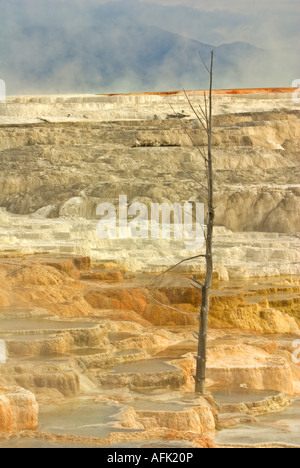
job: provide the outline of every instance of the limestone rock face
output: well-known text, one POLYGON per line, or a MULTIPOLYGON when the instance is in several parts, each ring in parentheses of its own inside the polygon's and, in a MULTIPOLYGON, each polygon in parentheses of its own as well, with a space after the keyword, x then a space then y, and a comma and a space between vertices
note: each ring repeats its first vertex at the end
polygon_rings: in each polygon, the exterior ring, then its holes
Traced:
POLYGON ((283 313, 279 310, 271 308, 265 308, 256 304, 252 306, 243 305, 239 304, 236 308, 227 308, 226 303, 224 305, 214 310, 210 319, 210 324, 215 325, 227 324, 237 328, 250 329, 258 332, 274 334, 279 333, 299 334, 299 327, 295 318, 283 313))
POLYGON ((230 343, 216 346, 209 350, 207 375, 214 383, 217 387, 239 387, 242 385, 249 388, 260 390, 276 390, 291 395, 294 391, 293 375, 290 364, 282 357, 270 355, 265 349, 241 343, 234 345, 230 343))
MULTIPOLYGON (((152 411, 144 412, 140 412, 141 422, 143 422, 143 418, 147 420, 152 420, 152 428, 155 423, 159 427, 164 427, 178 431, 193 431, 198 433, 202 433, 207 431, 204 418, 201 422, 198 414, 192 409, 186 411, 170 412, 163 412, 165 411, 158 412, 152 411)), ((209 419, 208 426, 211 428, 209 419)))
MULTIPOLYGON (((99 239, 96 230, 98 220, 97 207, 101 202, 112 203, 116 208, 120 194, 128 195, 128 205, 137 202, 144 203, 149 210, 151 203, 201 202, 205 204, 205 195, 198 189, 197 178, 202 185, 206 177, 203 159, 187 134, 186 129, 193 141, 205 150, 206 134, 199 127, 182 93, 170 93, 166 95, 88 96, 15 97, 7 99, 8 105, 0 108, 0 206, 7 211, 0 213, 0 236, 4 250, 16 249, 22 253, 51 252, 89 256, 96 261, 109 260, 119 262, 135 271, 161 269, 193 254, 188 252, 183 239, 99 239), (185 110, 184 130, 179 119, 169 119, 170 103, 176 112, 185 110)), ((299 179, 299 145, 300 137, 299 110, 287 90, 277 93, 271 90, 265 94, 214 95, 213 137, 214 181, 216 205, 215 254, 215 269, 225 280, 232 275, 243 277, 273 276, 278 274, 293 275, 299 273, 299 243, 296 236, 300 226, 299 179)), ((202 93, 192 92, 190 97, 195 107, 204 103, 202 93)), ((0 304, 10 300, 0 291, 0 304)), ((74 270, 70 274, 75 280, 78 273, 74 270)))
POLYGON ((225 225, 229 229, 233 231, 261 231, 268 232, 297 233, 299 228, 300 213, 299 196, 299 187, 278 186, 272 187, 271 185, 267 187, 245 187, 237 189, 236 191, 227 193, 223 191, 216 196, 217 200, 216 223, 225 225))
POLYGON ((116 374, 104 373, 103 372, 99 373, 97 377, 100 384, 109 387, 127 387, 131 388, 158 387, 163 387, 175 389, 178 389, 185 385, 187 378, 185 373, 180 369, 162 373, 147 373, 143 374, 139 373, 116 374))
POLYGON ((226 386, 233 387, 237 387, 241 385, 245 385, 253 389, 276 390, 290 395, 294 393, 294 389, 293 378, 290 366, 286 364, 284 365, 270 365, 265 365, 242 367, 209 367, 207 372, 208 378, 212 379, 217 386, 221 387, 226 386))
POLYGON ((291 405, 291 401, 284 393, 280 393, 277 395, 268 397, 258 402, 248 402, 233 404, 224 404, 220 405, 220 414, 236 413, 240 413, 244 415, 258 415, 281 411, 291 405))
MULTIPOLYGON (((197 326, 201 293, 191 286, 190 278, 203 282, 204 258, 182 264, 170 275, 153 276, 189 257, 201 254, 201 246, 188 247, 182 239, 153 239, 149 238, 101 239, 97 232, 97 206, 102 202, 112 203, 118 212, 119 195, 127 195, 129 204, 143 202, 149 210, 151 203, 206 202, 197 182, 205 183, 205 164, 193 141, 205 151, 208 137, 192 116, 184 94, 171 94, 154 96, 22 97, 8 98, 8 105, 0 107, 0 248, 3 257, 0 262, 0 338, 5 346, 8 358, 0 366, 0 431, 36 430, 38 407, 61 400, 66 402, 90 398, 90 405, 102 400, 108 406, 117 404, 121 421, 109 418, 108 430, 112 432, 119 422, 126 431, 113 434, 105 439, 75 436, 62 427, 61 434, 43 434, 51 442, 107 445, 133 442, 190 441, 194 446, 209 447, 214 445, 205 435, 218 428, 218 411, 251 416, 285 408, 288 400, 282 395, 261 403, 254 402, 220 406, 211 397, 191 399, 188 393, 193 393, 197 345, 193 332, 197 326), (185 120, 169 119, 170 103, 177 112, 185 109, 185 120)), ((293 104, 291 94, 267 95, 214 95, 213 142, 215 202, 214 270, 208 341, 207 389, 214 394, 215 389, 277 390, 291 394, 300 394, 300 367, 292 362, 293 342, 299 338, 300 270, 299 225, 299 144, 300 140, 299 107, 293 104)), ((191 99, 196 106, 203 103, 203 96, 192 92, 191 99)), ((79 413, 77 422, 81 429, 83 423, 79 413)))
POLYGON ((188 431, 192 431, 199 434, 205 434, 213 432, 216 427, 217 417, 215 416, 215 412, 211 405, 203 398, 199 397, 195 402, 195 406, 184 406, 180 409, 177 408, 173 411, 155 410, 134 411, 132 407, 127 411, 123 413, 124 422, 121 423, 122 427, 131 428, 136 429, 140 427, 145 429, 162 428, 167 428, 172 430, 185 432, 188 431))
MULTIPOLYGON (((175 108, 188 106, 183 95, 169 95, 167 101, 161 96, 106 97, 101 102, 97 96, 89 97, 90 104, 95 110, 89 122, 81 113, 85 105, 83 97, 54 97, 41 107, 23 98, 16 98, 1 110, 0 121, 7 125, 0 127, 1 184, 0 205, 17 214, 34 214, 38 218, 53 218, 58 217, 96 219, 96 206, 102 201, 113 201, 121 194, 128 194, 129 202, 142 201, 146 203, 186 201, 199 192, 191 175, 197 173, 200 181, 205 178, 204 163, 179 121, 166 118, 170 112, 170 101, 175 108), (6 114, 8 108, 14 108, 18 127, 10 126, 6 114), (51 116, 50 124, 35 118, 39 108, 51 116), (61 113, 69 113, 70 98, 72 102, 72 119, 65 119, 61 113)), ((216 198, 217 196, 216 222, 234 231, 259 231, 289 233, 297 232, 300 218, 299 205, 299 167, 298 144, 300 135, 299 112, 294 108, 291 96, 269 95, 268 102, 253 95, 244 97, 214 96, 214 137, 213 138, 216 198)), ((206 135, 191 116, 185 122, 189 134, 200 147, 206 146, 206 135)), ((195 94, 191 98, 197 107, 202 98, 195 94)))
POLYGON ((37 428, 38 420, 38 406, 34 394, 20 387, 14 387, 0 387, 0 431, 4 432, 18 430, 34 430, 37 428))

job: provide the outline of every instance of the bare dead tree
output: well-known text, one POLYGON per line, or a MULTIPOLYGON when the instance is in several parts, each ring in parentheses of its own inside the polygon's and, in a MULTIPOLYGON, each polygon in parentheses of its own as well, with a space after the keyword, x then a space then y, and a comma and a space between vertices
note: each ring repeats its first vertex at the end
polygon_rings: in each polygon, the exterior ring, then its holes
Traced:
MULTIPOLYGON (((198 349, 196 358, 195 393, 205 394, 206 369, 207 359, 207 339, 208 319, 210 307, 210 297, 213 275, 213 255, 212 251, 214 220, 215 215, 214 202, 214 181, 212 155, 212 118, 213 104, 212 100, 213 80, 213 63, 214 55, 212 50, 210 68, 208 68, 201 56, 201 59, 209 75, 209 92, 208 96, 204 92, 204 107, 200 105, 198 111, 186 91, 184 91, 186 99, 193 113, 197 118, 200 128, 205 131, 207 138, 207 151, 204 151, 195 140, 182 123, 182 126, 190 139, 192 144, 198 151, 205 164, 206 174, 206 179, 205 183, 200 182, 194 174, 189 174, 190 178, 194 180, 199 187, 201 197, 206 198, 207 208, 207 223, 205 239, 205 254, 201 254, 184 259, 171 267, 156 277, 156 280, 185 262, 202 257, 205 258, 206 267, 204 284, 192 278, 192 286, 201 291, 202 295, 200 310, 200 314, 194 314, 199 320, 199 331, 194 334, 198 342, 198 349)), ((162 303, 155 298, 149 293, 149 296, 158 304, 169 309, 174 310, 184 315, 192 315, 170 306, 162 303)), ((174 115, 177 114, 171 105, 174 115)), ((149 285, 153 283, 152 280, 149 285)))
MULTIPOLYGON (((196 358, 195 393, 205 394, 205 390, 207 355, 207 339, 208 319, 210 307, 210 297, 213 275, 213 256, 212 252, 213 234, 215 212, 214 207, 214 184, 212 153, 212 116, 213 104, 212 100, 213 80, 213 65, 214 55, 212 50, 210 68, 208 68, 204 61, 201 59, 209 75, 209 92, 208 97, 204 92, 204 107, 200 106, 198 111, 185 91, 186 98, 189 105, 197 119, 201 128, 206 132, 207 138, 207 152, 203 151, 187 131, 192 143, 198 150, 205 163, 206 173, 206 185, 199 181, 203 197, 203 188, 204 190, 204 196, 207 202, 207 226, 205 240, 205 255, 199 255, 205 257, 206 267, 204 284, 192 279, 192 285, 202 291, 202 297, 199 318, 199 331, 194 334, 198 342, 198 350, 196 358)), ((198 180, 191 176, 196 182, 198 180)))
POLYGON ((201 109, 201 116, 195 111, 199 118, 203 117, 207 139, 207 154, 206 158, 207 180, 207 221, 206 244, 206 253, 205 257, 206 265, 205 279, 204 284, 195 284, 196 287, 200 287, 202 292, 202 301, 200 310, 198 340, 198 353, 196 359, 195 392, 204 394, 205 390, 207 355, 207 337, 208 319, 210 307, 210 294, 213 276, 213 258, 212 251, 213 233, 215 212, 214 209, 214 198, 212 150, 212 98, 213 76, 213 52, 212 50, 210 69, 206 67, 209 73, 210 83, 208 101, 205 95, 205 109, 201 109))

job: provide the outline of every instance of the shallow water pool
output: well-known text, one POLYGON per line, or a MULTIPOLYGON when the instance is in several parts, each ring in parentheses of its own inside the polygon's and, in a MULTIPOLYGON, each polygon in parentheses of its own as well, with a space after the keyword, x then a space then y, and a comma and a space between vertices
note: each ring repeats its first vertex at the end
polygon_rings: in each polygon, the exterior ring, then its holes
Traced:
POLYGON ((254 402, 261 401, 266 398, 278 395, 281 392, 275 391, 256 390, 244 389, 236 389, 232 391, 228 390, 229 391, 212 391, 212 395, 218 404, 234 404, 254 402))
POLYGON ((136 362, 128 363, 124 363, 116 365, 113 372, 116 373, 138 373, 142 374, 149 373, 159 373, 168 372, 176 370, 176 367, 171 365, 160 359, 147 359, 149 360, 144 360, 136 362))
POLYGON ((76 321, 69 321, 53 320, 30 318, 17 318, 10 319, 0 318, 0 333, 3 332, 23 331, 38 330, 62 330, 82 328, 89 328, 96 327, 97 323, 92 322, 76 321))
POLYGON ((300 446, 300 399, 297 399, 290 408, 284 411, 263 416, 257 418, 257 422, 236 425, 236 426, 219 431, 216 437, 216 442, 221 445, 224 444, 253 444, 276 443, 295 445, 300 446))
POLYGON ((93 437, 105 438, 112 432, 124 431, 123 429, 113 427, 113 423, 116 419, 116 415, 120 412, 120 407, 101 402, 91 399, 77 399, 67 403, 56 405, 50 405, 46 408, 40 410, 39 417, 39 423, 38 430, 44 432, 49 432, 57 434, 66 434, 93 437))

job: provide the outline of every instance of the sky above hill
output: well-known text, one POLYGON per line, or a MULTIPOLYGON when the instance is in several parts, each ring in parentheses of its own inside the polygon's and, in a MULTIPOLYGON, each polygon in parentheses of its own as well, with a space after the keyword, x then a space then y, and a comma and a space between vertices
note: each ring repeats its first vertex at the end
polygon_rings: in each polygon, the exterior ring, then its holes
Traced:
POLYGON ((298 0, 209 0, 140 0, 146 3, 154 3, 171 6, 180 5, 200 10, 213 12, 219 10, 237 15, 243 15, 247 20, 247 27, 240 25, 234 32, 234 36, 231 36, 232 31, 226 28, 226 23, 220 22, 220 29, 226 30, 228 41, 235 40, 247 41, 259 47, 270 47, 275 43, 279 45, 288 44, 291 38, 299 41, 299 26, 300 8, 298 0))
MULTIPOLYGON (((298 0, 250 0, 212 0, 138 0, 142 3, 154 4, 172 7, 179 6, 196 9, 205 12, 216 12, 220 9, 224 14, 224 22, 220 16, 219 23, 219 30, 223 32, 225 42, 238 41, 245 41, 262 48, 275 46, 291 46, 294 40, 299 42, 299 30, 300 8, 298 0), (239 15, 240 19, 244 17, 240 24, 235 26, 234 31, 230 27, 230 22, 228 23, 229 12, 232 15, 239 15)), ((114 3, 119 0, 89 0, 95 4, 114 3)), ((178 15, 178 26, 180 27, 181 19, 178 15)), ((122 0, 126 3, 134 3, 130 0, 122 0)), ((76 0, 80 3, 83 0, 76 0)), ((205 37, 201 40, 205 41, 205 37)))
POLYGON ((194 87, 205 87, 205 76, 200 69, 198 51, 208 57, 208 49, 216 48, 216 87, 274 86, 290 86, 293 80, 300 76, 299 63, 299 1, 290 0, 218 0, 118 0, 0 0, 0 77, 6 81, 9 94, 67 92, 121 92, 194 87))

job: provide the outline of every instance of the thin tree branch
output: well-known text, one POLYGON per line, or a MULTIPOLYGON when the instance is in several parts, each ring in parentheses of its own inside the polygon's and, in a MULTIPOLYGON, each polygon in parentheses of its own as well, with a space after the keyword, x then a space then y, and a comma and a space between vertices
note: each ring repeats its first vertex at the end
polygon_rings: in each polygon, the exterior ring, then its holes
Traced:
POLYGON ((211 73, 204 60, 202 57, 201 53, 199 52, 201 51, 198 52, 201 60, 205 68, 209 74, 211 73))
POLYGON ((184 312, 178 309, 168 305, 162 303, 155 298, 149 293, 148 294, 151 299, 152 299, 161 306, 175 311, 178 312, 183 315, 192 316, 198 317, 200 315, 198 314, 184 312))
MULTIPOLYGON (((208 189, 205 185, 200 182, 193 176, 192 176, 190 172, 184 170, 183 172, 184 172, 188 175, 189 175, 192 180, 194 180, 194 182, 198 184, 199 184, 207 193, 208 189)), ((207 199, 207 196, 206 197, 207 199)))
MULTIPOLYGON (((176 264, 172 266, 162 273, 161 273, 154 278, 155 281, 156 280, 162 276, 163 276, 172 270, 176 268, 183 263, 188 261, 203 257, 205 258, 206 256, 206 254, 200 254, 202 255, 198 255, 184 259, 179 262, 176 264)), ((151 282, 150 280, 149 286, 152 285, 153 281, 153 279, 151 282)))
MULTIPOLYGON (((201 105, 199 105, 199 109, 202 115, 204 120, 205 120, 206 124, 208 124, 208 118, 206 106, 205 105, 205 109, 204 111, 201 105)), ((204 98, 205 96, 205 91, 204 93, 204 98)), ((205 103, 206 105, 206 100, 205 103)))
MULTIPOLYGON (((195 142, 193 138, 184 125, 182 121, 180 121, 180 123, 184 131, 190 139, 193 145, 197 150, 199 152, 205 163, 206 169, 208 160, 204 152, 198 144, 196 143, 195 142)), ((197 117, 199 121, 203 127, 205 132, 207 133, 207 130, 204 125, 200 118, 197 115, 197 117)), ((175 110, 170 102, 169 104, 174 114, 176 114, 175 110)), ((193 112, 196 112, 194 109, 193 112)))
POLYGON ((194 282, 202 288, 204 287, 204 284, 203 284, 199 282, 193 278, 189 278, 192 279, 190 280, 194 282))
POLYGON ((185 89, 183 90, 186 98, 193 112, 197 119, 198 120, 205 131, 207 134, 207 128, 204 124, 201 118, 200 118, 198 113, 194 107, 192 103, 185 90, 185 89))
POLYGON ((205 114, 207 117, 207 127, 209 124, 208 108, 207 102, 207 98, 205 90, 204 92, 204 96, 205 110, 205 114))
MULTIPOLYGON (((206 167, 207 165, 207 159, 204 152, 201 150, 200 146, 196 144, 194 140, 184 125, 182 121, 180 121, 180 123, 184 131, 190 139, 194 147, 196 147, 197 151, 199 152, 201 156, 204 160, 205 162, 206 167)), ((170 102, 169 104, 174 114, 176 114, 175 110, 170 102)), ((206 131, 205 127, 202 122, 202 126, 203 126, 205 131, 206 131)), ((200 121, 201 123, 201 118, 200 121)))

